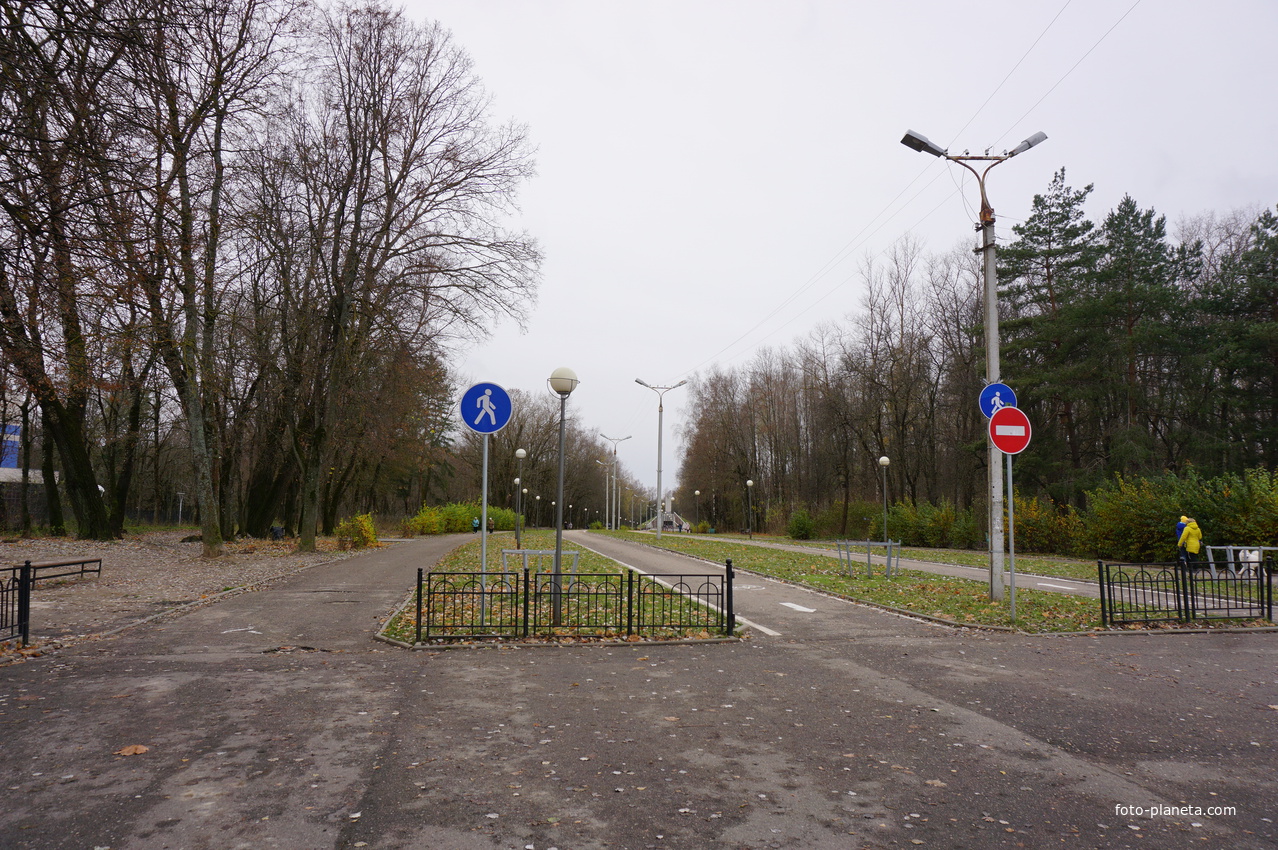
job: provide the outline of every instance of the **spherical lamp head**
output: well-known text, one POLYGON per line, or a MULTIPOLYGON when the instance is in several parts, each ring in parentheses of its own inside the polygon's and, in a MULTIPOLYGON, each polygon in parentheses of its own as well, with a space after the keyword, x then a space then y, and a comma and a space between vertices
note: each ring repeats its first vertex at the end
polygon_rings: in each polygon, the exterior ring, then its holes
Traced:
POLYGON ((551 389, 562 397, 566 397, 573 392, 580 382, 575 372, 567 367, 561 367, 553 371, 548 380, 551 389))

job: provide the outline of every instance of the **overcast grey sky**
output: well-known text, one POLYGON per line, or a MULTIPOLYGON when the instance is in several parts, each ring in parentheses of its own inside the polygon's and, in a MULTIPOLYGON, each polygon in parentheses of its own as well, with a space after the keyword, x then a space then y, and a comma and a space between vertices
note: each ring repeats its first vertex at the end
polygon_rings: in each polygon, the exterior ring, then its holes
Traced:
MULTIPOLYGON (((657 398, 634 380, 670 385, 715 365, 745 364, 761 346, 786 347, 821 321, 841 320, 861 307, 857 265, 910 232, 936 253, 975 243, 976 186, 963 169, 898 144, 909 128, 954 151, 1004 151, 1039 129, 1049 140, 991 173, 987 184, 1002 243, 1061 166, 1074 188, 1095 183, 1087 213, 1098 222, 1127 194, 1175 223, 1183 216, 1278 204, 1277 3, 1272 0, 1023 0, 960 4, 923 0, 901 3, 801 0, 414 0, 405 6, 410 17, 439 20, 469 54, 492 99, 493 118, 527 124, 540 172, 522 191, 520 225, 539 240, 546 257, 539 301, 525 312, 526 333, 508 321, 457 363, 464 378, 542 393, 552 370, 569 365, 583 380, 570 404, 585 428, 620 438, 621 462, 648 487, 656 484, 657 398)), ((678 428, 690 415, 685 388, 667 394, 663 485, 674 486, 680 454, 678 428)))

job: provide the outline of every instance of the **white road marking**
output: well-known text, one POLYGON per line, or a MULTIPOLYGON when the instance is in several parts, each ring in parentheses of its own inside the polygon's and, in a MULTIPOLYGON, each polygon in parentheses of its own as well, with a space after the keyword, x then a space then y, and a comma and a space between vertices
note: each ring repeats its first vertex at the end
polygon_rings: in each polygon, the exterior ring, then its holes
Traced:
POLYGON ((1078 590, 1077 586, 1068 586, 1041 582, 1037 582, 1037 586, 1056 588, 1056 589, 1073 590, 1078 590))
MULTIPOLYGON (((743 617, 736 615, 736 622, 759 631, 769 636, 782 636, 781 632, 770 629, 743 617)), ((586 549, 616 562, 643 575, 650 575, 645 571, 620 560, 614 556, 608 555, 578 541, 579 545, 586 549)), ((736 589, 763 589, 759 586, 750 585, 736 585, 736 589)), ((719 610, 718 606, 710 605, 710 607, 719 610)))
POLYGON ((737 622, 748 627, 755 629, 769 636, 780 636, 782 633, 760 625, 743 617, 737 616, 737 622))
POLYGON ((816 611, 816 609, 812 609, 789 602, 782 602, 781 605, 791 608, 797 611, 808 613, 812 613, 816 611))

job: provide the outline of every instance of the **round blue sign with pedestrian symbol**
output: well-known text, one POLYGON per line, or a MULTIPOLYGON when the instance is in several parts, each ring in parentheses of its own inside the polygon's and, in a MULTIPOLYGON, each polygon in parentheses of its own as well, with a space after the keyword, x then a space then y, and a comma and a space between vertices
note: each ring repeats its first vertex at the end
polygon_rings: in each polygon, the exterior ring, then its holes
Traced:
POLYGON ((1017 400, 1014 391, 1006 385, 1001 383, 993 383, 986 386, 979 395, 979 406, 983 415, 988 418, 992 417, 994 413, 1005 407, 1017 408, 1017 400))
POLYGON ((461 415, 467 427, 480 434, 492 434, 498 432, 508 424, 512 414, 512 404, 509 394, 499 385, 485 382, 473 385, 463 394, 460 404, 461 415))

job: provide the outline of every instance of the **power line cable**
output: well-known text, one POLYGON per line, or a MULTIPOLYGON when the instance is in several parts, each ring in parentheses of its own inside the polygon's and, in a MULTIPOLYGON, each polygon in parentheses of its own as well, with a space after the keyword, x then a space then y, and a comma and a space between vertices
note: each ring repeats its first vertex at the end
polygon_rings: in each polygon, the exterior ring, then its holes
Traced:
MULTIPOLYGON (((905 209, 939 178, 939 173, 891 215, 884 216, 926 173, 929 163, 853 236, 803 284, 756 324, 715 353, 682 374, 686 378, 730 350, 752 334, 810 289, 835 267, 844 261, 852 250, 877 233, 905 209)), ((1140 4, 1143 0, 1135 0, 1123 15, 1101 35, 1085 53, 1021 116, 997 138, 1003 139, 1051 95, 1140 4)), ((1067 0, 995 88, 958 131, 958 136, 970 126, 1023 64, 1073 2, 1067 0)), ((852 274, 844 277, 808 306, 766 334, 751 346, 752 350, 794 323, 851 280, 852 274)), ((960 196, 968 212, 973 212, 961 182, 955 182, 955 191, 925 215, 916 220, 915 225, 929 218, 956 194, 960 196)), ((900 241, 903 235, 875 254, 879 258, 900 241)), ((747 352, 743 351, 728 360, 733 360, 747 352)))
MULTIPOLYGON (((805 293, 830 271, 845 260, 851 251, 884 227, 922 193, 922 189, 886 219, 882 217, 926 172, 930 163, 877 213, 830 259, 814 272, 805 283, 796 289, 758 322, 724 347, 684 373, 685 377, 713 361, 751 335, 805 293)), ((958 132, 959 134, 974 122, 981 112, 1011 78, 1073 1, 1067 0, 1030 46, 958 132)), ((845 276, 833 289, 828 291, 809 306, 763 337, 768 339, 807 313, 851 278, 845 276)), ((956 185, 956 189, 971 213, 970 204, 962 193, 962 185, 956 185)), ((915 223, 916 224, 934 213, 935 209, 915 223)), ((936 177, 922 188, 935 183, 936 177)), ((875 256, 881 256, 889 247, 875 256)))

